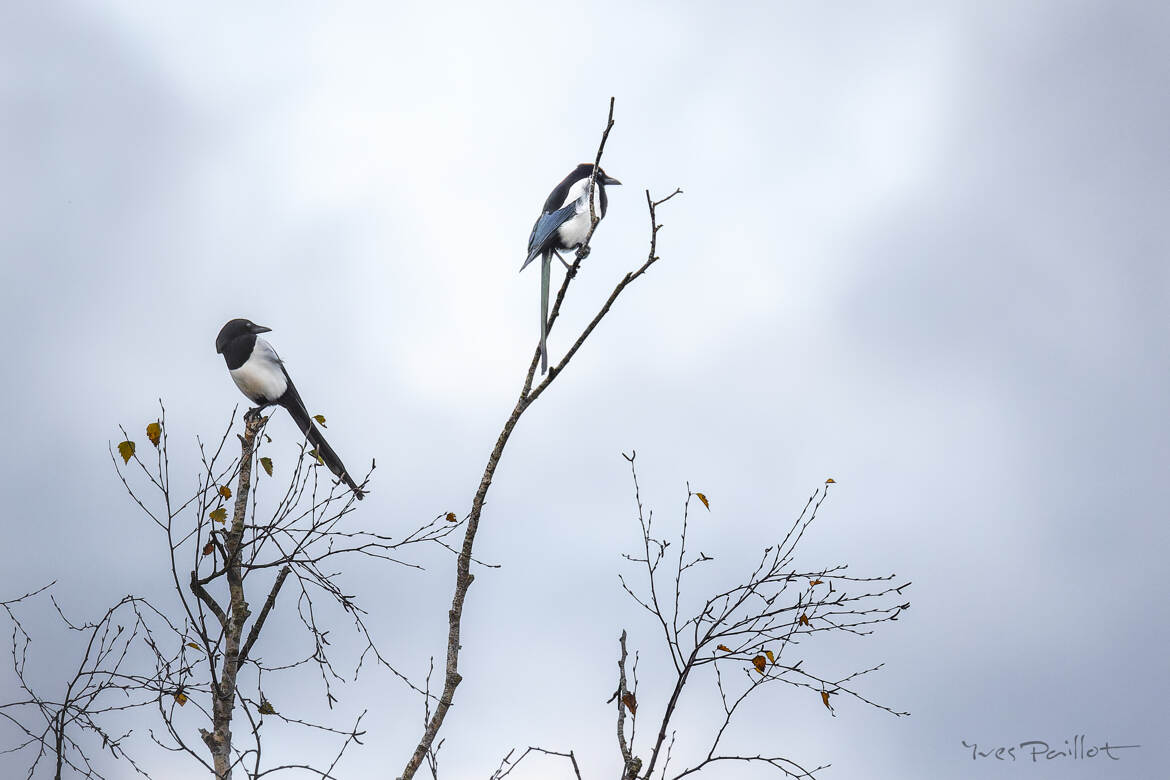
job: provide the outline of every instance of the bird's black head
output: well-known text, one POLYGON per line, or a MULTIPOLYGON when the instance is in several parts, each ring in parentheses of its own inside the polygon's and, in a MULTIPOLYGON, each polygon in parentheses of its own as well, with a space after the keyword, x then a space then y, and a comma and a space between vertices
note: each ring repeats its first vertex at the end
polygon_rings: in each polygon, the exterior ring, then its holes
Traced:
POLYGON ((258 325, 245 318, 237 318, 229 321, 222 327, 216 339, 216 352, 222 355, 232 341, 242 336, 253 335, 270 332, 270 328, 258 325))
MULTIPOLYGON (((594 167, 593 163, 582 163, 577 166, 572 179, 585 178, 592 176, 594 167)), ((621 181, 607 175, 604 170, 598 167, 596 180, 599 184, 606 185, 620 185, 621 181)))

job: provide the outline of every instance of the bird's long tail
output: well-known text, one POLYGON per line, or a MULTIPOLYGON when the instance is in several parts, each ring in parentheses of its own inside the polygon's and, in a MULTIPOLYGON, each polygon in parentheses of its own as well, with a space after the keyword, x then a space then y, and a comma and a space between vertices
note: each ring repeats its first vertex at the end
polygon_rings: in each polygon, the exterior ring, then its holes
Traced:
POLYGON ((540 336, 541 370, 542 375, 547 372, 548 361, 547 344, 548 305, 550 283, 552 250, 545 250, 542 257, 541 278, 541 327, 540 336))
POLYGON ((282 399, 281 405, 286 408, 320 458, 335 476, 344 481, 347 486, 353 491, 357 499, 362 499, 365 494, 349 474, 339 457, 325 439, 311 418, 303 402, 295 391, 290 398, 282 399))

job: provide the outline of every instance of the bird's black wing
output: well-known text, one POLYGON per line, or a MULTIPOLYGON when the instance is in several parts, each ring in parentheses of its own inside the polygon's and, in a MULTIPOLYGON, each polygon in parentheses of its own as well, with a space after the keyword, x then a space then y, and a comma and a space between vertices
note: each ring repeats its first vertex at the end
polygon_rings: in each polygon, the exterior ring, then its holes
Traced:
POLYGON ((564 207, 550 213, 544 213, 535 223, 529 240, 528 249, 529 253, 520 270, 522 270, 545 249, 549 247, 549 241, 561 225, 576 214, 576 200, 564 207))
POLYGON ((363 498, 365 493, 349 474, 339 457, 325 439, 313 421, 291 378, 282 365, 287 383, 287 390, 277 403, 286 409, 322 460, 334 475, 345 482, 359 500, 363 498))

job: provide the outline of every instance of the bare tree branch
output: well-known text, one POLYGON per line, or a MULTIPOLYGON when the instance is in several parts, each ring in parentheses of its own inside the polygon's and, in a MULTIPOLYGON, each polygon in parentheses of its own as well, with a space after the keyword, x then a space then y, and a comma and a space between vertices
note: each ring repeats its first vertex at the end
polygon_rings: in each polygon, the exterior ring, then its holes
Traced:
MULTIPOLYGON (((581 333, 559 363, 549 369, 547 377, 534 389, 533 384, 540 351, 536 349, 526 374, 519 397, 492 450, 478 487, 474 495, 464 534, 464 542, 457 558, 455 588, 448 616, 447 653, 443 689, 422 736, 400 776, 400 780, 411 780, 428 754, 453 702, 455 691, 462 679, 458 669, 461 640, 462 617, 467 592, 475 578, 470 569, 473 558, 474 544, 487 494, 505 447, 516 425, 529 406, 555 381, 625 288, 644 273, 656 260, 656 235, 661 226, 656 223, 655 207, 678 194, 677 190, 666 198, 656 201, 647 196, 652 225, 649 257, 638 270, 625 274, 597 314, 581 333)), ((569 284, 589 253, 589 242, 600 220, 592 206, 595 182, 591 176, 589 198, 591 205, 591 227, 562 283, 549 316, 547 331, 551 332, 565 298, 569 284)), ((599 166, 603 150, 613 124, 613 99, 595 161, 595 170, 599 166)))
MULTIPOLYGON (((910 583, 894 585, 894 575, 854 578, 843 565, 806 570, 795 567, 795 550, 828 494, 830 482, 813 494, 779 543, 765 548, 753 570, 738 584, 702 598, 688 617, 685 593, 688 572, 714 559, 705 553, 688 553, 689 506, 696 494, 688 486, 678 538, 670 541, 654 534, 653 513, 644 510, 638 485, 635 454, 624 456, 629 463, 642 538, 640 554, 622 556, 642 569, 642 594, 619 575, 623 590, 653 617, 677 672, 642 774, 633 738, 627 744, 623 732, 624 713, 619 704, 618 723, 619 745, 624 767, 623 780, 652 780, 661 758, 661 778, 665 780, 675 739, 665 742, 683 694, 697 674, 713 681, 725 713, 711 737, 705 757, 671 776, 677 780, 724 761, 767 765, 790 777, 812 777, 825 766, 809 770, 787 757, 761 754, 727 754, 720 746, 742 702, 767 684, 782 683, 817 694, 821 705, 835 715, 830 697, 844 695, 897 716, 908 715, 867 698, 852 686, 857 679, 881 668, 881 664, 834 678, 803 669, 803 659, 788 663, 784 656, 803 641, 829 631, 868 635, 875 625, 896 620, 910 604, 896 600, 910 583), (723 669, 730 664, 742 675, 742 685, 731 693, 723 669), (660 596, 662 584, 674 589, 666 604, 660 596), (678 554, 667 559, 666 550, 676 544, 678 554), (639 767, 633 774, 628 770, 635 761, 639 767)), ((626 635, 623 630, 619 666, 619 693, 625 690, 626 635)))

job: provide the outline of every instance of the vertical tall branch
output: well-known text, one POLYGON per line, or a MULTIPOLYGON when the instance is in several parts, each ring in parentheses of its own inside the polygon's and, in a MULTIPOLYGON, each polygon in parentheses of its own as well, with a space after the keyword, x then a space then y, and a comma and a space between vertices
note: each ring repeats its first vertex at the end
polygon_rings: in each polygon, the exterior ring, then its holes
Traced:
MULTIPOLYGON (((475 540, 487 494, 505 447, 521 416, 561 373, 625 288, 644 273, 656 260, 656 235, 661 226, 655 222, 655 207, 678 194, 678 189, 666 198, 655 202, 647 195, 652 225, 649 257, 636 271, 628 272, 617 285, 600 310, 581 333, 559 363, 550 367, 546 378, 534 388, 533 383, 540 352, 536 349, 527 371, 520 394, 495 443, 473 499, 466 527, 463 544, 457 559, 455 588, 448 616, 448 634, 444 686, 422 736, 399 779, 411 780, 422 764, 438 733, 453 702, 455 690, 462 680, 458 667, 461 644, 461 624, 466 595, 475 577, 470 570, 475 540)), ((569 284, 589 252, 589 242, 601 219, 591 205, 591 227, 563 281, 548 319, 547 332, 551 332, 565 298, 569 284)), ((595 160, 595 172, 612 127, 614 102, 611 98, 606 124, 595 160)))
MULTIPOLYGON (((268 418, 258 414, 245 415, 245 432, 241 438, 241 458, 231 525, 224 539, 225 571, 229 594, 229 606, 226 612, 216 606, 211 609, 220 620, 224 633, 224 653, 218 683, 213 685, 212 732, 202 735, 212 754, 217 780, 230 780, 232 763, 231 756, 232 740, 231 725, 236 696, 236 684, 241 658, 241 640, 244 625, 251 613, 244 596, 241 550, 250 492, 253 459, 256 437, 268 418)), ((201 600, 208 602, 211 598, 198 582, 196 572, 192 571, 191 588, 201 600)))

